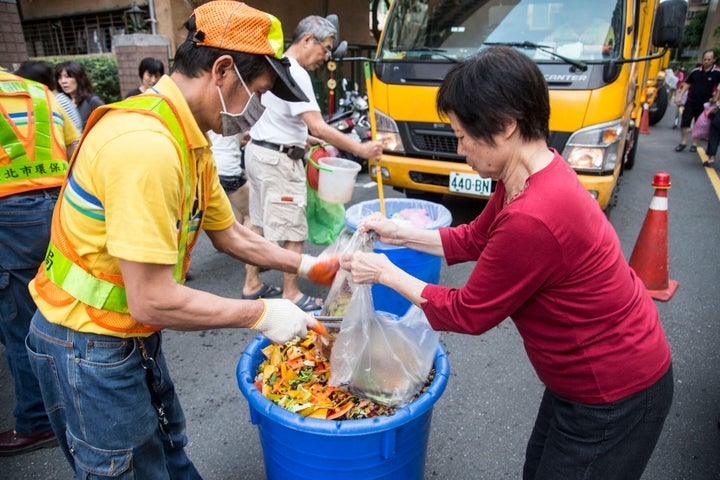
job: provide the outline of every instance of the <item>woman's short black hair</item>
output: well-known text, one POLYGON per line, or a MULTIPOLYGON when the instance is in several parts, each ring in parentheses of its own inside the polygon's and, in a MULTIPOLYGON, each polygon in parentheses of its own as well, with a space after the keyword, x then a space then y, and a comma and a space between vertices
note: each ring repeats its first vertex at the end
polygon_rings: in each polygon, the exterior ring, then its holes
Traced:
POLYGON ((437 95, 436 108, 441 117, 453 112, 465 131, 472 136, 494 145, 493 136, 503 131, 513 120, 517 122, 519 133, 524 140, 547 140, 549 136, 549 118, 550 110, 548 89, 543 75, 535 63, 526 55, 511 47, 495 46, 483 50, 473 57, 454 66, 446 76, 437 95))
POLYGON ((173 64, 172 71, 176 71, 190 78, 197 78, 204 72, 210 71, 215 61, 222 55, 230 55, 233 59, 246 84, 260 76, 267 70, 273 71, 265 56, 260 54, 252 54, 204 46, 198 46, 191 40, 197 29, 194 15, 185 22, 185 27, 189 32, 187 39, 177 48, 173 64))
POLYGON ((138 70, 138 75, 142 81, 145 71, 153 75, 164 75, 164 67, 163 63, 159 60, 151 57, 147 57, 142 59, 139 65, 138 70))

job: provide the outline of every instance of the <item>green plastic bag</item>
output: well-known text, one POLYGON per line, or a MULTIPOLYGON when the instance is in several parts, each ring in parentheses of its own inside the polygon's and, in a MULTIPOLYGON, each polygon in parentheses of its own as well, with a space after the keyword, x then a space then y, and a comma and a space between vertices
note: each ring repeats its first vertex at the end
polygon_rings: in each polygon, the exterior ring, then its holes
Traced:
POLYGON ((332 203, 322 200, 318 195, 318 191, 307 185, 307 201, 306 216, 308 227, 308 239, 311 243, 319 245, 329 245, 335 241, 342 231, 345 225, 345 208, 343 204, 332 203))

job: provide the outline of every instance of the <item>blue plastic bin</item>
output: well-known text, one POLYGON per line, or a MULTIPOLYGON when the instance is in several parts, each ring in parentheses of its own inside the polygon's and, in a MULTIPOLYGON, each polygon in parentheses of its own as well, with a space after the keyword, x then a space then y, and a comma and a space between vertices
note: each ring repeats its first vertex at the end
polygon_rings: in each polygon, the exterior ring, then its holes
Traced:
MULTIPOLYGON (((437 284, 439 280, 441 265, 441 258, 436 256, 406 248, 390 245, 377 241, 374 246, 374 252, 386 254, 390 261, 411 275, 428 283, 437 284)), ((419 208, 426 209, 432 222, 423 228, 433 230, 450 226, 453 217, 450 212, 444 205, 417 199, 391 198, 385 200, 386 215, 390 218, 399 211, 410 208, 415 209, 419 208)), ((412 303, 392 289, 382 285, 374 285, 372 289, 374 308, 379 311, 383 311, 403 316, 412 303)), ((363 217, 380 211, 380 200, 372 200, 358 203, 348 208, 345 217, 346 228, 354 233, 363 217)))
POLYGON ((435 375, 427 390, 416 399, 389 417, 383 416, 366 419, 338 421, 307 418, 279 407, 262 395, 253 384, 256 370, 265 358, 261 351, 270 342, 259 334, 242 353, 237 369, 238 384, 249 405, 251 421, 257 426, 262 447, 267 480, 305 479, 310 480, 361 480, 368 479, 405 480, 423 480, 433 406, 444 391, 450 374, 448 361, 444 349, 438 344, 434 363, 435 375))

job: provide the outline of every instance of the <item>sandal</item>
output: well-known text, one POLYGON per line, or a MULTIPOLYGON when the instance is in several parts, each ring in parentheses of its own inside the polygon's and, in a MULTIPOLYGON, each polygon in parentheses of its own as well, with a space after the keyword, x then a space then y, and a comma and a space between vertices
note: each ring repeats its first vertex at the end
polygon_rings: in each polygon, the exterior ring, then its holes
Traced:
POLYGON ((686 145, 684 144, 678 144, 675 148, 674 150, 677 152, 679 152, 683 151, 686 147, 686 145))
POLYGON ((242 294, 241 298, 248 300, 256 300, 262 298, 276 298, 282 295, 282 290, 272 285, 263 282, 261 288, 257 292, 248 295, 242 294))
POLYGON ((691 146, 690 147, 689 152, 696 152, 697 150, 697 146, 693 145, 691 146))
POLYGON ((314 311, 319 310, 323 307, 323 303, 321 299, 307 295, 308 294, 304 294, 299 300, 295 302, 295 305, 302 310, 306 312, 310 312, 314 311))
POLYGON ((709 168, 714 168, 715 166, 715 162, 713 161, 705 161, 704 163, 703 161, 703 166, 709 168))

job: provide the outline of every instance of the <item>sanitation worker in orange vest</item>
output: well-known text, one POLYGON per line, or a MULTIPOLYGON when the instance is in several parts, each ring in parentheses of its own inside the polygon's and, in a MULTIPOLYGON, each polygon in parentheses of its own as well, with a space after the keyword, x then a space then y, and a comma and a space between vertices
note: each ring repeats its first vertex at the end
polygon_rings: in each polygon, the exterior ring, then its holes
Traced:
POLYGON ((185 24, 189 34, 175 53, 173 71, 141 95, 94 110, 75 154, 53 220, 51 240, 45 259, 30 287, 38 307, 27 342, 32 365, 41 382, 44 402, 62 450, 79 478, 95 478, 188 479, 201 477, 183 449, 187 442, 185 420, 161 347, 161 329, 200 330, 231 327, 256 329, 275 343, 306 336, 308 328, 319 328, 317 322, 287 299, 229 299, 184 286, 192 249, 202 228, 218 250, 242 261, 312 278, 318 259, 283 249, 240 225, 220 184, 205 132, 210 130, 229 136, 246 131, 263 112, 259 97, 268 90, 290 101, 306 101, 282 59, 283 33, 276 17, 231 0, 208 1, 195 10, 185 24))
POLYGON ((14 428, 0 433, 0 456, 9 456, 57 444, 44 408, 38 381, 32 371, 25 346, 25 339, 35 307, 27 288, 45 254, 50 235, 52 212, 67 170, 67 158, 80 135, 46 86, 0 70, 0 340, 4 344, 15 393, 14 428))

